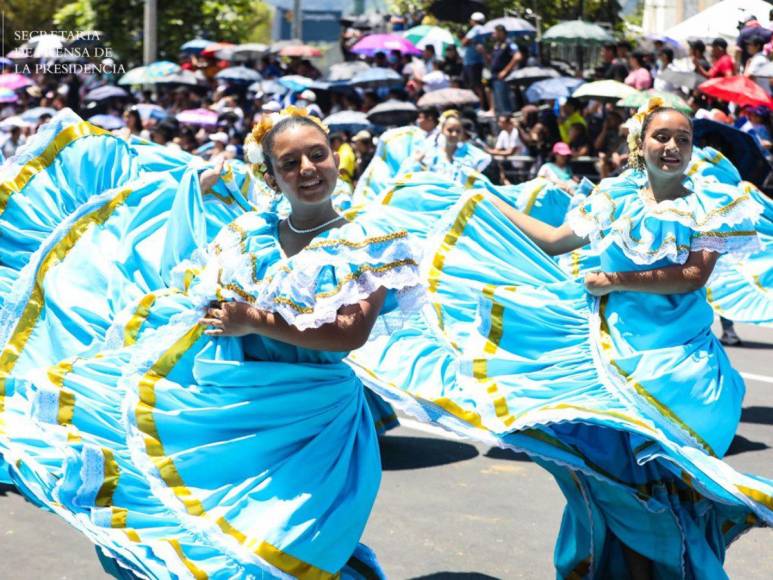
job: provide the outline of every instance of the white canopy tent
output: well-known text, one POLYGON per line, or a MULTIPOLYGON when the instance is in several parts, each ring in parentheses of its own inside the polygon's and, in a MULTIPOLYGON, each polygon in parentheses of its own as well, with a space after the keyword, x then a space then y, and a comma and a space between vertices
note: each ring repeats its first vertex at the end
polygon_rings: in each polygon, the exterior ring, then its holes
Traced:
POLYGON ((685 43, 690 39, 701 39, 705 41, 709 41, 717 37, 725 38, 730 44, 734 43, 739 33, 738 24, 751 16, 755 17, 763 27, 770 27, 769 13, 773 6, 764 0, 724 0, 711 6, 699 13, 664 31, 662 35, 685 43))

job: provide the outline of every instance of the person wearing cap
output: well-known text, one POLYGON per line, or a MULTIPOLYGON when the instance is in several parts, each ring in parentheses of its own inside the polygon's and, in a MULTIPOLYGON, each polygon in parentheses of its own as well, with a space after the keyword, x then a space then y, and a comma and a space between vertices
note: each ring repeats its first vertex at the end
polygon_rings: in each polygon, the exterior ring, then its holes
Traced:
POLYGON ((485 107, 485 98, 482 81, 482 73, 484 65, 484 59, 485 49, 483 44, 485 16, 480 12, 474 12, 470 17, 470 28, 462 40, 462 44, 464 48, 462 76, 463 84, 477 94, 480 101, 481 107, 485 107))
POLYGON ((746 48, 750 56, 747 61, 743 71, 743 75, 750 77, 762 87, 769 96, 771 93, 770 78, 757 76, 758 73, 762 71, 770 62, 763 52, 764 43, 761 37, 751 37, 746 44, 746 48))
POLYGON ((356 162, 355 181, 358 180, 372 159, 374 155, 375 150, 373 142, 373 138, 370 132, 366 130, 361 130, 351 140, 354 147, 356 158, 356 162))
POLYGON ((746 120, 738 129, 744 132, 753 135, 763 148, 766 154, 770 156, 773 143, 773 138, 771 134, 770 121, 771 110, 767 107, 763 105, 757 106, 744 107, 744 116, 746 120))
POLYGON ((537 173, 537 177, 541 177, 553 183, 560 188, 570 193, 574 193, 576 186, 579 181, 574 175, 569 163, 572 155, 572 151, 568 144, 564 142, 556 142, 552 148, 552 155, 553 161, 547 162, 542 165, 537 173))
POLYGON ((306 108, 310 114, 322 119, 324 117, 320 107, 316 103, 316 95, 311 89, 306 89, 300 93, 299 98, 296 103, 297 106, 306 108))
POLYGON ((507 30, 501 23, 494 28, 494 44, 490 54, 489 69, 491 73, 491 87, 493 95, 494 109, 497 114, 511 114, 513 110, 513 102, 512 91, 505 80, 510 73, 519 63, 523 59, 520 50, 508 39, 507 30))
POLYGON ((733 59, 727 53, 727 41, 718 37, 713 40, 711 44, 711 52, 712 64, 711 68, 707 70, 703 67, 698 59, 693 58, 693 62, 696 72, 707 78, 733 77, 736 73, 736 68, 733 59))

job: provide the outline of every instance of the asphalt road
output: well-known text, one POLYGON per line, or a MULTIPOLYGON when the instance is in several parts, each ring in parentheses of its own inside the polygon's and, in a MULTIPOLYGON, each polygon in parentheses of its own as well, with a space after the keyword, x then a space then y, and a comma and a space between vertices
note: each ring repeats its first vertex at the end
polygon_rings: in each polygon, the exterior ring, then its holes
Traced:
MULTIPOLYGON (((552 549, 563 509, 563 499, 551 477, 523 456, 449 438, 436 430, 406 420, 403 426, 391 432, 382 442, 383 476, 380 493, 363 541, 375 549, 389 578, 457 579, 514 578, 553 578, 552 549)), ((0 580, 73 580, 105 579, 90 543, 59 519, 35 508, 11 491, 0 492, 0 580)), ((735 366, 746 375, 747 389, 741 425, 726 460, 737 469, 773 478, 773 330, 739 326, 739 332, 746 341, 746 347, 728 349, 735 366)), ((729 550, 725 568, 731 578, 758 580, 773 578, 773 529, 755 529, 738 540, 729 550)))

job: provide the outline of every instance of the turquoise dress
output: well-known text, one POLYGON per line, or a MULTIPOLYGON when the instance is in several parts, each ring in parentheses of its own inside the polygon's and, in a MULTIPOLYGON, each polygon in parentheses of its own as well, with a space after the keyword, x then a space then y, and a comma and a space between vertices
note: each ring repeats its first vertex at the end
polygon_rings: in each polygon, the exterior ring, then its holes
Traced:
POLYGON ((348 353, 308 350, 261 337, 211 338, 197 322, 212 299, 241 300, 278 313, 297 328, 312 328, 334 320, 340 306, 359 302, 381 286, 389 289, 383 315, 395 323, 419 296, 417 263, 405 232, 385 230, 367 216, 319 236, 306 250, 288 259, 279 247, 277 215, 250 211, 241 176, 227 173, 210 194, 202 195, 197 183, 200 166, 194 158, 140 141, 124 142, 64 111, 2 168, 0 187, 0 227, 5 237, 0 256, 0 453, 12 482, 32 502, 61 516, 100 547, 114 573, 163 578, 238 578, 253 577, 346 578, 382 576, 374 554, 359 543, 381 479, 378 444, 361 382, 344 359, 348 353))
MULTIPOLYGON (((554 555, 559 577, 626 577, 622 542, 654 562, 657 577, 724 578, 722 564, 727 546, 750 526, 773 524, 773 483, 755 476, 738 473, 720 460, 735 435, 745 387, 710 328, 714 316, 704 289, 675 296, 622 291, 597 299, 509 222, 487 198, 492 194, 512 203, 501 188, 468 187, 427 172, 398 177, 381 200, 384 221, 393 219, 424 242, 422 273, 428 292, 428 305, 399 330, 375 340, 348 357, 366 384, 405 412, 474 439, 526 452, 553 474, 568 501, 554 555)), ((588 236, 604 271, 645 270, 684 262, 691 250, 709 249, 724 254, 755 251, 760 247, 753 223, 763 208, 736 186, 687 178, 690 196, 650 206, 639 194, 647 179, 642 172, 631 172, 606 181, 569 211, 569 222, 580 236, 588 236)))

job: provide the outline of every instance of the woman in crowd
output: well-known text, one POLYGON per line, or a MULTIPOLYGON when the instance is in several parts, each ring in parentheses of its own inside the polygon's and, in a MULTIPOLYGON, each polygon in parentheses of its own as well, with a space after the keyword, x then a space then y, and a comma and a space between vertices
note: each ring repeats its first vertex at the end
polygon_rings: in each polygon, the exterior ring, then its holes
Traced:
POLYGON ((418 271, 404 232, 369 229, 367 216, 352 224, 334 211, 330 199, 337 180, 337 160, 321 123, 292 109, 277 118, 266 117, 252 132, 246 146, 252 163, 262 166, 268 186, 286 196, 292 209, 284 220, 274 214, 239 211, 238 186, 228 202, 222 184, 234 178, 216 168, 198 176, 186 154, 144 145, 132 152, 129 143, 101 133, 71 136, 78 119, 62 117, 13 164, 4 168, 4 177, 23 176, 22 187, 7 200, 0 221, 17 224, 2 250, 0 332, 3 342, 0 390, 0 453, 8 461, 13 481, 29 498, 59 514, 93 540, 110 559, 112 572, 161 578, 334 577, 380 577, 373 553, 358 544, 376 494, 380 473, 377 440, 360 381, 342 359, 366 340, 379 314, 409 302, 418 283, 418 271), (66 166, 99 153, 106 168, 76 188, 68 187, 66 166), (59 148, 62 134, 75 140, 36 174, 23 168, 53 146, 59 148), (170 169, 176 157, 183 178, 172 178, 174 171, 149 171, 152 162, 170 169), (212 215, 232 215, 226 226, 212 215))
POLYGON ((553 160, 543 164, 538 171, 537 176, 548 180, 560 188, 570 193, 574 191, 579 180, 574 176, 569 162, 572 156, 572 151, 566 143, 558 142, 552 147, 552 154, 553 160))
POLYGON ((426 146, 417 151, 417 155, 410 162, 418 169, 441 172, 451 174, 458 171, 463 166, 480 172, 484 171, 492 161, 491 156, 481 149, 468 142, 460 113, 455 110, 450 110, 443 113, 440 117, 439 132, 438 136, 426 142, 426 146))

